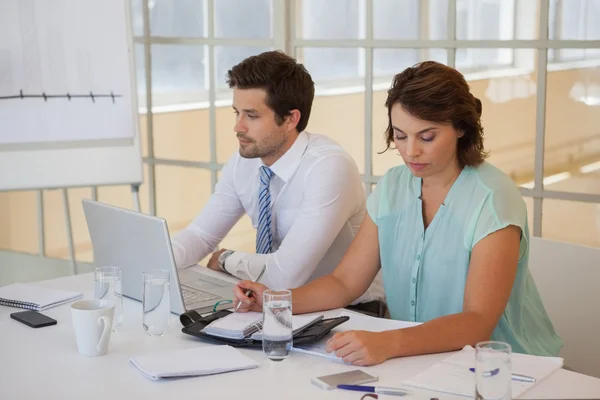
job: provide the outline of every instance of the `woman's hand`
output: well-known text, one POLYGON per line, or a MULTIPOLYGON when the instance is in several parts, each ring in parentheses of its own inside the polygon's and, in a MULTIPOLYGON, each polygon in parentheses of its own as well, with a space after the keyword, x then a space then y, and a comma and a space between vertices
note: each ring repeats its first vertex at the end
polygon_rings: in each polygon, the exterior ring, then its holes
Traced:
POLYGON ((326 351, 330 352, 334 351, 336 356, 341 357, 344 362, 360 366, 367 366, 379 364, 388 359, 389 342, 382 337, 382 333, 378 332, 361 331, 356 330, 336 333, 327 343, 326 351))
POLYGON ((235 298, 234 301, 234 310, 240 302, 242 303, 237 311, 242 312, 255 311, 262 312, 263 308, 263 292, 269 288, 259 283, 256 283, 248 280, 244 280, 239 282, 233 289, 235 298), (247 297, 246 292, 248 289, 252 291, 247 297))

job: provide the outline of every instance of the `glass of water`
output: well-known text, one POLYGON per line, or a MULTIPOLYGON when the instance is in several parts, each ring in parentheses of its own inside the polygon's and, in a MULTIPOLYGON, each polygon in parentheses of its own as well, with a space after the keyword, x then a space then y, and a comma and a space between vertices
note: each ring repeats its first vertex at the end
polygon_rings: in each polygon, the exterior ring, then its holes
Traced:
POLYGON ((123 307, 122 290, 121 269, 118 267, 105 266, 107 267, 99 267, 94 270, 94 279, 95 283, 94 288, 94 299, 114 301, 115 307, 112 328, 112 332, 117 332, 123 321, 123 307))
POLYGON ((143 328, 150 336, 163 336, 167 331, 170 325, 171 316, 170 315, 170 278, 168 270, 154 269, 147 272, 143 273, 143 281, 144 285, 143 294, 143 328))
POLYGON ((477 342, 476 349, 476 364, 475 368, 476 376, 476 391, 475 396, 476 400, 508 400, 512 398, 512 394, 511 385, 512 381, 511 364, 511 346, 507 343, 496 341, 477 342))
POLYGON ((281 361, 288 357, 290 351, 292 346, 292 296, 290 290, 265 290, 263 293, 263 327, 262 334, 263 350, 267 357, 274 361, 281 361))

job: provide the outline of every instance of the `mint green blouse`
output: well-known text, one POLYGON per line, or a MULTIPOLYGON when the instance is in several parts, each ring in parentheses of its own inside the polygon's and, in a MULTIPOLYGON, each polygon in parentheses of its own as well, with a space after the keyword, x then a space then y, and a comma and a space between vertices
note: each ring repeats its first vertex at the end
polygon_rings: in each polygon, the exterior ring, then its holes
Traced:
POLYGON ((517 273, 508 303, 492 335, 492 339, 510 343, 513 352, 549 356, 556 356, 564 343, 557 335, 545 310, 528 268, 529 236, 526 206, 516 186, 508 176, 490 164, 484 162, 481 166, 464 168, 455 182, 426 230, 423 223, 421 193, 421 178, 414 177, 406 165, 391 168, 379 182, 367 202, 368 213, 378 227, 381 264, 387 304, 393 319, 423 322, 446 315, 462 312, 465 286, 473 247, 489 234, 511 225, 521 228, 520 254, 517 273))

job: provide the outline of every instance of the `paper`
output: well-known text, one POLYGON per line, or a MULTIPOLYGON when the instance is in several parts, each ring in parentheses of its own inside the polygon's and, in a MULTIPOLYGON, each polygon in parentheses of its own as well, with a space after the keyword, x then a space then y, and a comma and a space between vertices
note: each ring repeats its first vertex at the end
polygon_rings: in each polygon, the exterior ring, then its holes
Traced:
POLYGON ((177 377, 208 375, 255 368, 259 366, 257 362, 242 354, 239 350, 227 345, 221 346, 210 346, 163 352, 137 356, 129 360, 130 364, 147 377, 154 380, 177 377))
POLYGON ((41 311, 81 298, 83 294, 79 292, 72 292, 46 288, 34 285, 18 283, 14 283, 6 286, 0 287, 0 304, 14 307, 31 309, 41 311))
MULTIPOLYGON (((475 390, 475 374, 468 369, 475 367, 475 349, 469 345, 463 349, 404 382, 404 385, 451 394, 473 397, 475 390)), ((532 383, 512 381, 512 396, 516 398, 555 371, 561 368, 563 364, 563 359, 556 357, 544 357, 512 353, 512 373, 521 374, 535 378, 536 382, 532 383)))
MULTIPOLYGON (((204 328, 203 332, 210 335, 233 339, 244 339, 244 330, 254 324, 262 327, 262 313, 258 312, 236 313, 234 312, 224 317, 214 321, 204 328)), ((294 334, 301 330, 306 326, 318 319, 323 317, 319 315, 294 315, 292 318, 292 329, 294 334)), ((250 338, 256 340, 262 340, 262 332, 260 331, 253 334, 250 338)))
POLYGON ((330 353, 326 352, 327 341, 337 332, 341 332, 353 330, 362 330, 374 332, 381 332, 389 330, 401 329, 419 325, 422 323, 378 318, 360 314, 350 313, 344 311, 338 316, 347 316, 351 318, 348 321, 342 324, 320 340, 314 343, 296 346, 292 346, 292 351, 322 357, 339 362, 343 362, 341 358, 337 357, 334 352, 330 353))
POLYGON ((202 332, 215 336, 233 339, 241 339, 244 337, 243 332, 247 327, 253 324, 262 322, 262 313, 258 312, 254 312, 240 313, 234 312, 222 318, 217 319, 204 328, 202 332))

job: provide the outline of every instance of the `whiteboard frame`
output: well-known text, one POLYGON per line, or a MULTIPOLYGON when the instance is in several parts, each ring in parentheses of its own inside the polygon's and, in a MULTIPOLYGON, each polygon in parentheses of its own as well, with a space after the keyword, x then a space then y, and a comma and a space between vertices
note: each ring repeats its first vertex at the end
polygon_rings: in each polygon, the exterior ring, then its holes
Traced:
POLYGON ((131 20, 131 11, 129 1, 124 1, 127 46, 129 53, 129 65, 131 100, 132 126, 134 131, 133 139, 109 139, 105 141, 87 141, 56 143, 40 143, 33 146, 14 146, 0 147, 0 191, 16 191, 116 185, 129 184, 137 188, 143 181, 143 162, 141 144, 141 135, 139 127, 137 81, 135 71, 135 51, 131 20), (105 168, 116 165, 120 168, 105 168))

